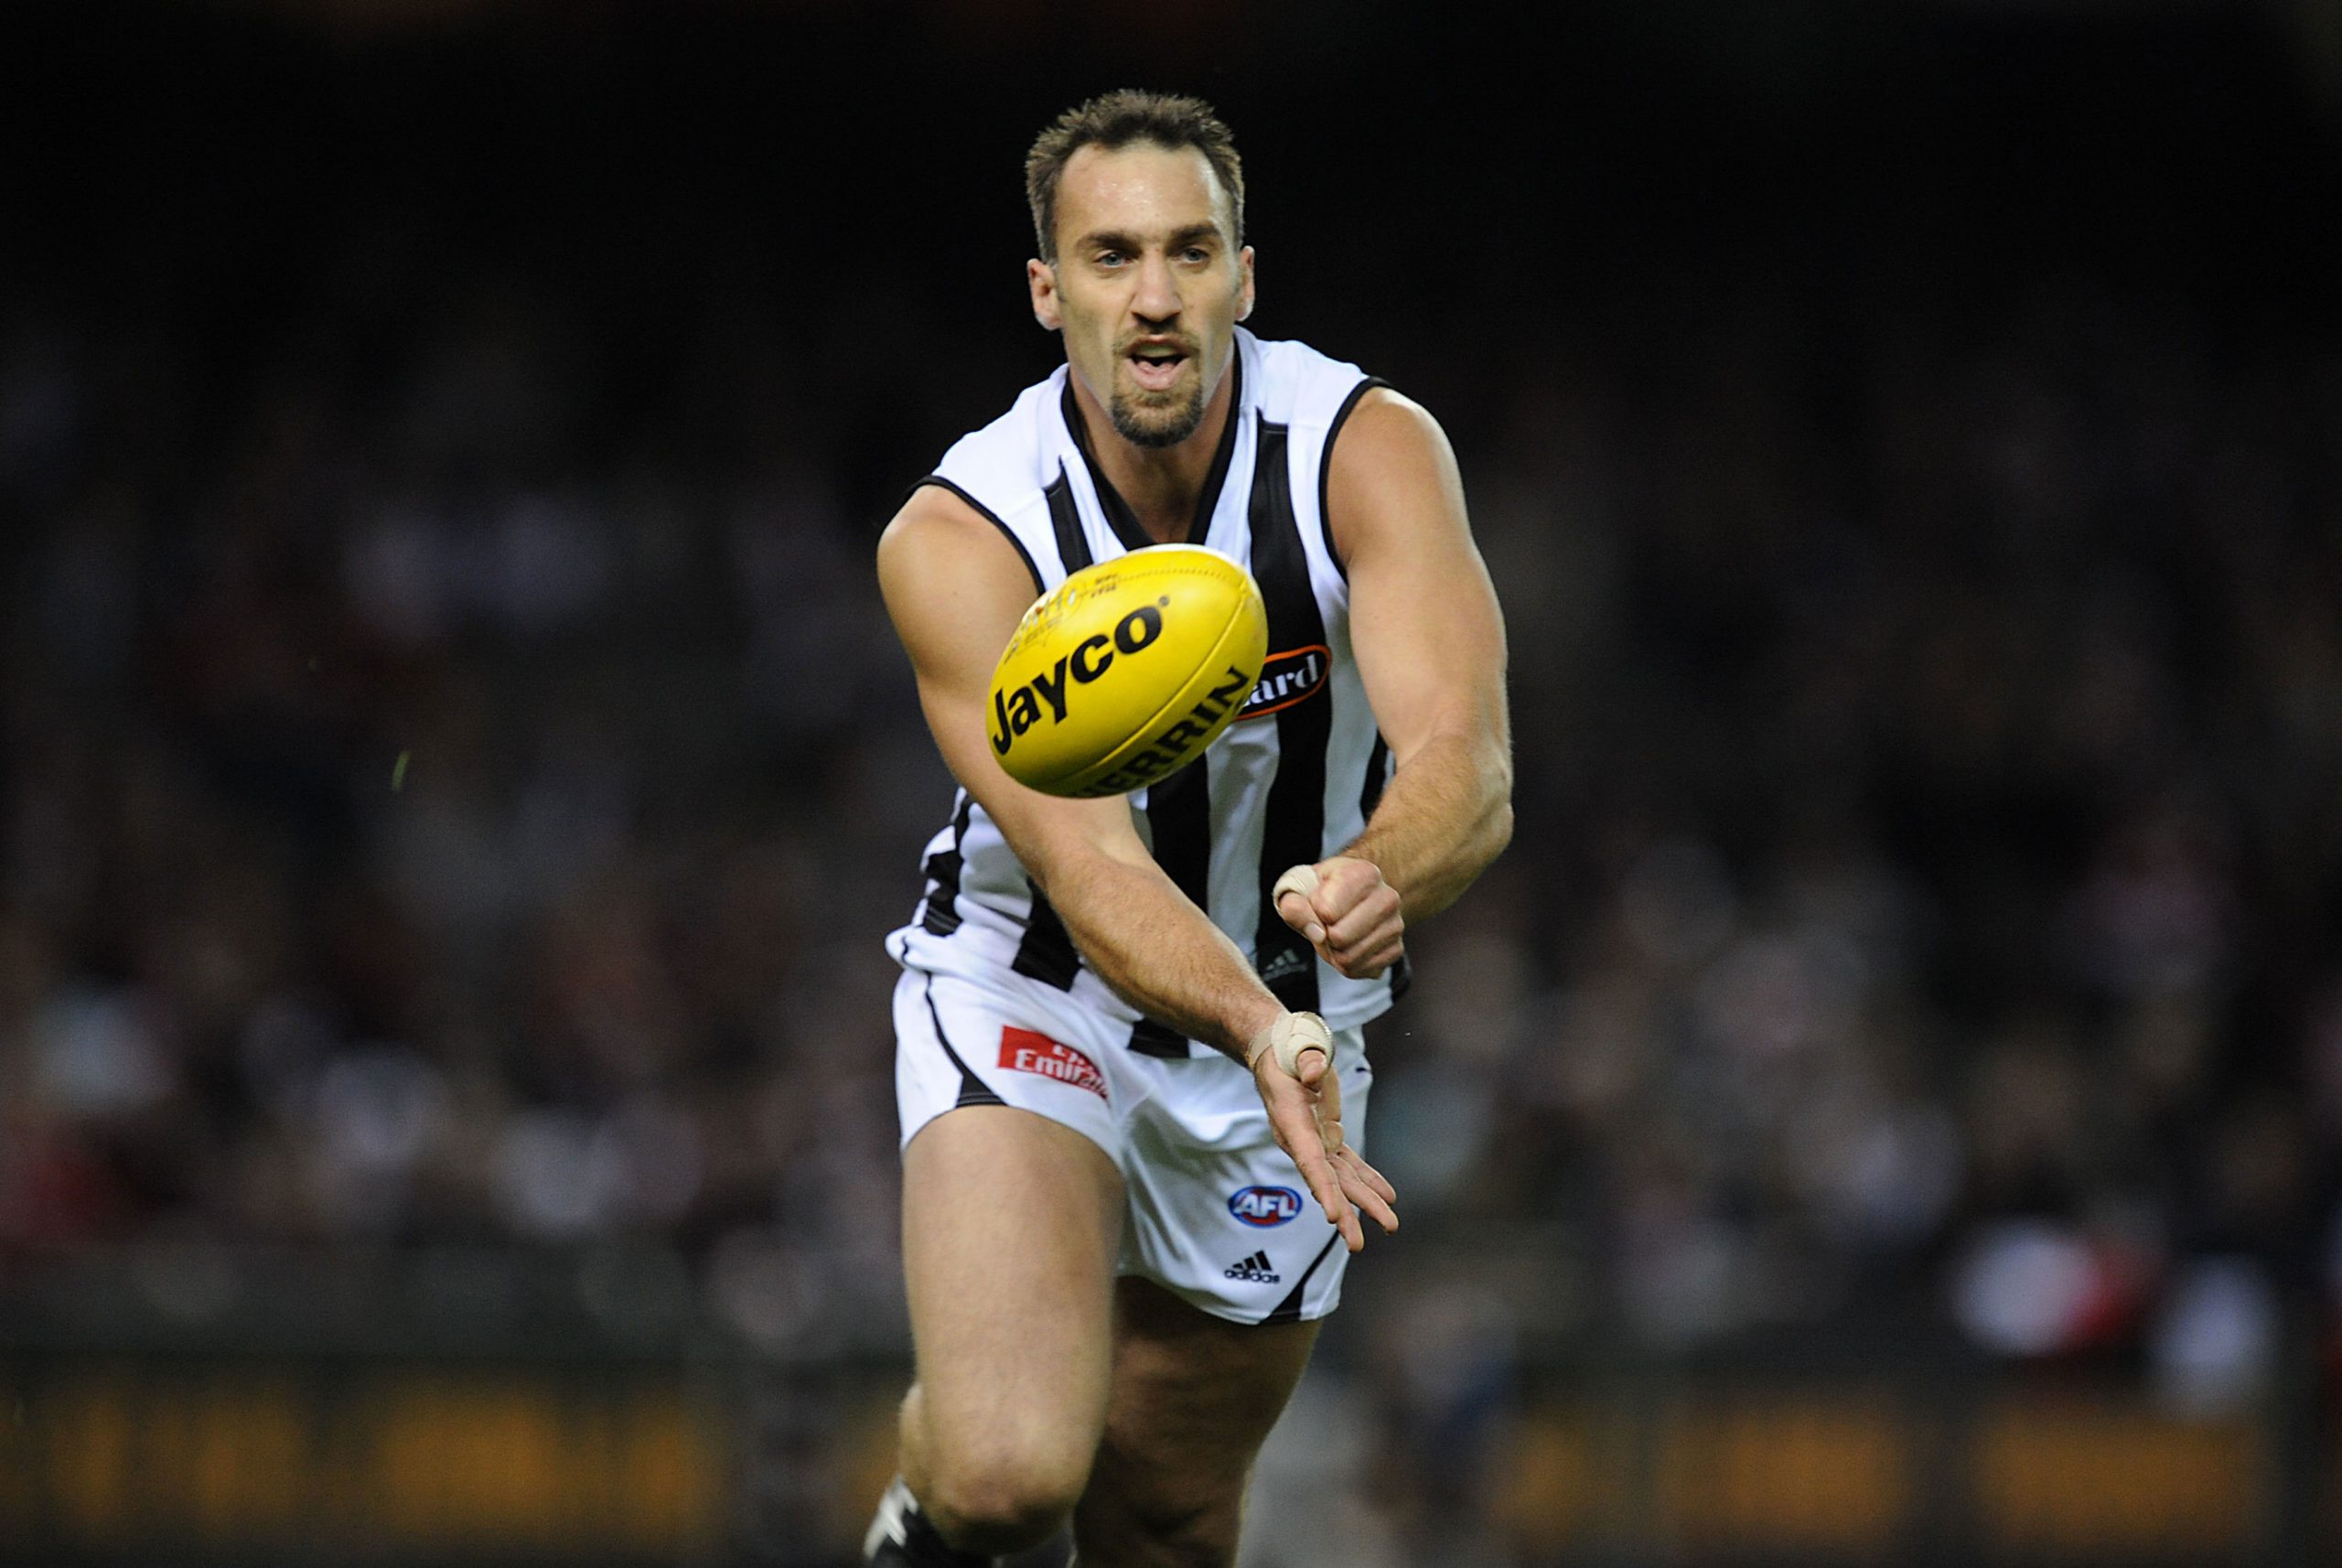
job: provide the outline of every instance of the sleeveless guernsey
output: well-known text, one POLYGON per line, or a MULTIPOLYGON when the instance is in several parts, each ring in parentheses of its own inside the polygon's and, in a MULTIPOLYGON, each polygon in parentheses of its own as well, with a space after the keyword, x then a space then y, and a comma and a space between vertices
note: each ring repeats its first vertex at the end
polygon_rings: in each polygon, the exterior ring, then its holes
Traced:
MULTIPOLYGON (((1129 798, 1140 832, 1166 874, 1244 950, 1269 988, 1289 1009, 1318 1011, 1336 1030, 1358 1026, 1383 1012, 1406 983, 1404 963, 1375 980, 1350 980, 1322 961, 1270 906, 1267 890, 1286 868, 1335 854, 1360 833, 1392 768, 1350 651, 1348 584, 1324 516, 1328 453, 1343 422, 1374 379, 1296 342, 1266 342, 1238 328, 1230 413, 1188 538, 1245 563, 1260 585, 1267 608, 1269 660, 1241 714, 1195 764, 1129 798)), ((890 937, 889 948, 908 968, 978 978, 1004 967, 1132 1024, 1131 1047, 1152 1056, 1186 1057, 1198 1048, 1166 1026, 1141 1017, 1083 965, 1063 926, 982 807, 963 789, 923 858, 926 890, 912 922, 890 937)), ((927 480, 958 494, 1009 538, 1044 595, 1073 571, 1153 542, 1091 460, 1064 367, 1024 392, 1003 417, 956 443, 927 480)))

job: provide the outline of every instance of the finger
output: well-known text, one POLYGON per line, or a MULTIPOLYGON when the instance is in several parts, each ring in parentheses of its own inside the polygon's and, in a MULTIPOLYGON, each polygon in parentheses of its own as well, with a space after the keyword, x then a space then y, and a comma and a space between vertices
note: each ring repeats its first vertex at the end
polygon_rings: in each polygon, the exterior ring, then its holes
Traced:
POLYGON ((1373 949, 1370 954, 1357 954, 1328 959, 1338 970, 1349 978, 1361 979, 1375 977, 1397 962, 1404 954, 1403 941, 1394 938, 1373 949))
POLYGON ((1346 1147, 1336 1158, 1338 1164, 1355 1172, 1388 1203, 1395 1207, 1396 1197, 1395 1187, 1376 1169, 1357 1154, 1355 1147, 1346 1147))
POLYGON ((1321 1073, 1314 1082, 1316 1090, 1316 1118, 1325 1140, 1329 1155, 1338 1152, 1344 1142, 1341 1127, 1342 1098, 1339 1073, 1328 1070, 1321 1073))
POLYGON ((1354 1252, 1362 1249, 1364 1237, 1355 1208, 1346 1195, 1335 1164, 1325 1155, 1313 1126, 1305 1133, 1298 1134, 1287 1149, 1305 1182, 1332 1225, 1341 1231, 1347 1249, 1354 1252))
POLYGON ((1282 1147, 1299 1163, 1306 1157, 1323 1157, 1324 1149, 1311 1098, 1296 1085, 1288 1080, 1281 1084, 1273 1084, 1264 1090, 1263 1097, 1274 1135, 1282 1147))
POLYGON ((1314 1047, 1302 1050, 1296 1057, 1295 1075, 1305 1088, 1316 1089, 1325 1076, 1329 1063, 1326 1053, 1314 1047))
POLYGON ((1317 918, 1312 907, 1313 897, 1321 881, 1315 865, 1302 864, 1288 867, 1272 886, 1272 901, 1282 918, 1315 943, 1323 940, 1323 922, 1317 918))
POLYGON ((1356 1253, 1363 1250, 1366 1239, 1358 1208, 1346 1194, 1337 1168, 1333 1162, 1320 1155, 1311 1162, 1316 1167, 1314 1174, 1305 1165, 1304 1174, 1349 1252, 1356 1253))
POLYGON ((1333 1163, 1338 1180, 1346 1198, 1389 1233, 1395 1233, 1399 1227, 1399 1220, 1393 1205, 1366 1181, 1359 1172, 1337 1157, 1333 1163))
MULTIPOLYGON (((1345 1196, 1331 1165, 1323 1165, 1321 1178, 1331 1191, 1333 1201, 1327 1210, 1331 1222, 1339 1234, 1348 1251, 1356 1253, 1363 1250, 1365 1242, 1364 1230, 1358 1208, 1345 1196)), ((1321 1195, 1321 1206, 1326 1201, 1321 1195)))
POLYGON ((1347 964, 1351 972, 1357 972, 1379 961, 1388 962, 1401 945, 1401 940, 1394 929, 1385 928, 1366 931, 1361 940, 1347 944, 1329 941, 1322 950, 1329 961, 1338 966, 1347 964))
POLYGON ((1327 943, 1337 951, 1353 950, 1396 937, 1402 929, 1397 895, 1385 888, 1362 899, 1327 925, 1327 943))
POLYGON ((1305 935, 1314 944, 1322 944, 1326 935, 1325 928, 1316 913, 1309 899, 1299 893, 1290 891, 1278 897, 1276 906, 1279 915, 1290 927, 1305 935))
POLYGON ((1321 878, 1309 896, 1312 906, 1325 923, 1331 925, 1347 917, 1383 884, 1380 872, 1365 862, 1338 858, 1323 863, 1321 878))

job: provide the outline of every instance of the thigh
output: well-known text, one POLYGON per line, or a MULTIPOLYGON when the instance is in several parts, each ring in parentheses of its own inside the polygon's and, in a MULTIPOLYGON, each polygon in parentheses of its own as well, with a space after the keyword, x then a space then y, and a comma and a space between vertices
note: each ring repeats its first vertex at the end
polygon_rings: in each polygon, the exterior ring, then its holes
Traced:
POLYGON ((1031 1112, 996 1104, 958 1108, 927 1122, 907 1146, 904 1158, 904 1266, 919 1378, 910 1434, 919 1467, 951 1480, 1026 1482, 1082 1473, 1105 1419, 1112 1359, 1112 1275, 1119 1248, 1123 1195, 1115 1165, 1091 1140, 1031 1112))
POLYGON ((1316 1322, 1241 1325, 1199 1310, 1150 1282, 1128 1276, 1117 1283, 1112 1400, 1087 1490, 1074 1518, 1078 1559, 1084 1568, 1219 1568, 1233 1562, 1241 1522, 1243 1495, 1254 1458, 1301 1376, 1316 1337, 1316 1322))

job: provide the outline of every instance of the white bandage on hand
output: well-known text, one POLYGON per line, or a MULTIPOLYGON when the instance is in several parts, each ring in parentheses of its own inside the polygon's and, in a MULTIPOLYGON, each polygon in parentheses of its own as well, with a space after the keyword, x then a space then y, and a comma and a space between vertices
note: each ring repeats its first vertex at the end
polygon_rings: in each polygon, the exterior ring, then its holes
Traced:
POLYGON ((1319 1015, 1309 1012, 1289 1012, 1282 1015, 1251 1042, 1247 1055, 1248 1067, 1256 1069, 1262 1055, 1273 1050, 1279 1068, 1288 1074, 1298 1078, 1298 1057, 1303 1051, 1316 1049, 1325 1054, 1330 1068, 1332 1058, 1332 1032, 1319 1015))
POLYGON ((1273 1053, 1279 1069, 1298 1080, 1300 1056, 1309 1050, 1323 1052, 1327 1067, 1318 1082, 1318 1101, 1314 1111, 1328 1155, 1342 1148, 1345 1137, 1340 1123, 1339 1079, 1334 1069, 1332 1034, 1322 1016, 1311 1012, 1289 1012, 1281 1015, 1252 1041, 1247 1053, 1248 1067, 1256 1069, 1262 1056, 1273 1053))
POLYGON ((1306 900, 1314 895, 1320 884, 1321 878, 1313 865, 1304 864, 1295 865, 1284 872, 1272 886, 1272 907, 1281 906, 1282 899, 1288 893, 1297 893, 1306 900))

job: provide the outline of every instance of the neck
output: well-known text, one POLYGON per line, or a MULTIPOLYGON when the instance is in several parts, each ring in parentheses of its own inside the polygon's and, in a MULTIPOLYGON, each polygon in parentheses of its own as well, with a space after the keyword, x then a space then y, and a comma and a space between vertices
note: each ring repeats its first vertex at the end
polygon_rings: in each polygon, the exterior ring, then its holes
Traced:
POLYGON ((1122 436, 1080 375, 1070 378, 1088 444, 1100 470, 1125 501, 1148 536, 1158 542, 1186 542, 1220 441, 1232 413, 1234 356, 1232 351, 1193 435, 1168 447, 1144 447, 1122 436))

